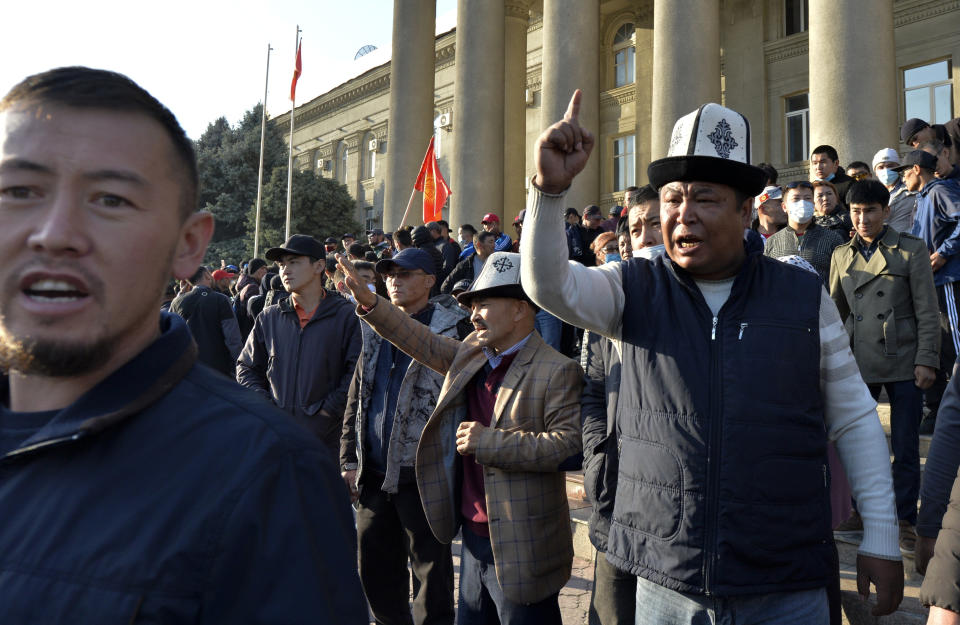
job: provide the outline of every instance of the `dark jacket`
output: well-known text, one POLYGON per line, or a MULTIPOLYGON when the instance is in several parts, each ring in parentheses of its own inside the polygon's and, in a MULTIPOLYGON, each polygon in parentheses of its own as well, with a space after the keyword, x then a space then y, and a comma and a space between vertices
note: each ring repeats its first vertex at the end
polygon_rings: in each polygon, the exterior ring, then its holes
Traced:
POLYGON ((960 612, 960 475, 953 482, 949 505, 943 518, 942 528, 937 536, 934 556, 930 562, 920 590, 920 601, 927 606, 935 606, 954 612, 960 612))
POLYGON ((311 319, 302 330, 290 297, 264 309, 258 317, 237 364, 237 382, 258 392, 289 413, 320 438, 334 453, 338 452, 347 392, 361 347, 359 322, 349 301, 328 293, 318 305, 311 319), (321 409, 330 416, 320 415, 321 409))
POLYGON ((268 272, 262 278, 259 294, 252 296, 247 303, 247 312, 248 316, 251 321, 251 331, 252 329, 252 323, 262 311, 265 306, 266 299, 266 295, 270 290, 270 285, 272 278, 278 274, 268 272))
POLYGON ((839 203, 831 213, 821 216, 814 217, 816 224, 820 227, 836 231, 847 242, 850 238, 850 233, 853 228, 849 210, 839 203))
POLYGON ((586 331, 583 340, 585 345, 581 364, 586 374, 581 400, 581 419, 583 427, 583 454, 584 486, 587 497, 593 508, 588 524, 590 541, 598 551, 605 552, 615 500, 619 459, 617 450, 616 423, 616 414, 621 378, 621 362, 619 354, 612 341, 598 334, 586 331))
POLYGON ((941 528, 941 523, 947 509, 951 488, 960 466, 960 376, 955 366, 953 375, 944 392, 937 415, 935 435, 931 442, 927 460, 923 470, 920 494, 920 507, 917 521, 916 530, 919 535, 929 537, 936 537, 941 528))
POLYGON ((935 179, 927 184, 918 192, 916 210, 912 234, 923 239, 931 253, 936 252, 947 259, 947 263, 934 273, 934 281, 937 286, 960 280, 960 185, 950 180, 935 179))
MULTIPOLYGON (((399 390, 390 438, 387 445, 385 475, 382 484, 370 484, 374 488, 379 488, 388 493, 397 493, 401 470, 405 468, 412 480, 417 448, 423 428, 433 411, 445 377, 414 360, 407 367, 399 390)), ((345 414, 340 454, 341 469, 358 469, 358 479, 364 479, 364 459, 368 451, 363 443, 363 434, 369 428, 371 399, 375 376, 385 374, 376 367, 385 340, 366 323, 361 323, 363 348, 350 388, 345 414)), ((458 322, 467 316, 467 312, 456 306, 447 307, 431 303, 433 310, 429 325, 432 333, 458 339, 458 322)))
POLYGON ((445 275, 449 275, 457 264, 459 260, 459 256, 461 252, 460 246, 456 243, 448 239, 440 238, 435 241, 435 247, 440 251, 443 258, 443 270, 445 275))
POLYGON ((620 386, 617 418, 619 473, 606 557, 618 568, 677 591, 725 596, 809 589, 825 586, 836 573, 831 532, 825 427, 820 382, 819 308, 822 285, 813 274, 755 253, 748 254, 718 315, 714 317, 693 279, 666 258, 629 260, 622 265, 624 289, 622 379, 635 382, 620 386))
POLYGON ((838 197, 838 201, 845 209, 849 208, 846 203, 846 196, 847 192, 854 181, 854 179, 848 175, 846 173, 843 168, 838 168, 833 179, 829 181, 833 184, 836 189, 838 197))
POLYGON ((199 360, 209 366, 231 378, 235 377, 235 362, 242 346, 241 332, 231 307, 230 299, 208 287, 196 285, 193 289, 176 297, 171 304, 169 311, 184 318, 191 333, 199 348, 199 360))
POLYGON ((475 278, 474 265, 474 259, 477 253, 473 253, 458 262, 444 281, 441 288, 441 292, 447 294, 451 293, 458 282, 465 280, 473 282, 475 278))
MULTIPOLYGON (((176 315, 160 316, 161 335, 153 343, 57 415, 37 433, 0 460, 0 509, 4 510, 0 544, 0 623, 163 623, 167 624, 230 623, 367 623, 367 611, 356 570, 356 537, 345 488, 332 461, 317 442, 277 409, 198 362, 187 327, 176 315)), ((0 395, 7 395, 6 381, 0 379, 0 395)))

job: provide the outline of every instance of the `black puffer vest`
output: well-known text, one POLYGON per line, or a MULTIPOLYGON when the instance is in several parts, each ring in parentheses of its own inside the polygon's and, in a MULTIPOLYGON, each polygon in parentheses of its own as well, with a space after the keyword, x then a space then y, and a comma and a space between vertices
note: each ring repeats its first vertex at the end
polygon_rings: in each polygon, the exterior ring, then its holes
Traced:
POLYGON ((616 499, 607 552, 616 566, 674 590, 723 596, 824 587, 830 577, 832 548, 824 418, 820 387, 819 308, 821 286, 817 276, 753 252, 747 256, 726 303, 715 318, 692 279, 665 257, 652 261, 636 259, 623 264, 624 309, 622 375, 617 420, 620 459, 616 499))

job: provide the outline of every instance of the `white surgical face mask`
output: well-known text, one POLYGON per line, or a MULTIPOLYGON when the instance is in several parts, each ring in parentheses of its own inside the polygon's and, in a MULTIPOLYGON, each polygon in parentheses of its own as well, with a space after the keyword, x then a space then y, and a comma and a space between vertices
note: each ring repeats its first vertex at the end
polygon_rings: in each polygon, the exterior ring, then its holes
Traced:
POLYGON ((648 260, 652 260, 664 254, 665 252, 665 248, 663 244, 644 247, 633 251, 633 257, 637 257, 644 258, 648 260))
POLYGON ((892 169, 882 169, 877 172, 879 180, 884 184, 889 186, 893 184, 899 177, 899 172, 892 169))
POLYGON ((805 223, 813 217, 814 213, 814 203, 809 200, 801 200, 803 199, 791 201, 788 205, 788 214, 791 219, 798 223, 805 223))

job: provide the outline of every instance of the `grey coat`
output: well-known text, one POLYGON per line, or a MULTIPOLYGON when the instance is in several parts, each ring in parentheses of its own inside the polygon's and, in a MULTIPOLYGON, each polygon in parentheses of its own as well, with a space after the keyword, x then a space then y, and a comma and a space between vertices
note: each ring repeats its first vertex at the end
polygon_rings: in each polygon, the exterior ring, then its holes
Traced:
POLYGON ((865 383, 877 383, 913 380, 915 365, 924 365, 938 369, 940 342, 939 310, 928 252, 922 240, 888 226, 869 262, 864 259, 853 239, 834 249, 831 264, 829 290, 850 335, 852 349, 865 383))
MULTIPOLYGON (((408 367, 400 388, 387 454, 387 468, 382 490, 389 493, 397 493, 401 467, 414 468, 416 452, 422 431, 434 409, 445 377, 414 360, 408 367)), ((363 346, 349 390, 341 440, 341 466, 343 470, 357 469, 358 478, 362 475, 364 451, 362 441, 367 425, 367 419, 380 348, 384 339, 365 322, 360 323, 363 346)), ((458 339, 457 323, 468 314, 456 305, 451 298, 435 298, 443 302, 434 301, 434 310, 430 324, 431 333, 458 339)))

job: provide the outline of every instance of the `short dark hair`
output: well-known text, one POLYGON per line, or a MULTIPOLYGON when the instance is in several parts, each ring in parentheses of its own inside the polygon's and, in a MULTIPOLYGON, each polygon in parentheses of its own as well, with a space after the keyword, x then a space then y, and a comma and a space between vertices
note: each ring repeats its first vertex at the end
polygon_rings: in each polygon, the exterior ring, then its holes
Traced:
POLYGON ((871 179, 857 181, 850 185, 845 198, 847 206, 854 204, 869 204, 878 203, 884 207, 888 206, 890 194, 887 188, 881 182, 871 179))
POLYGON ((375 252, 371 250, 370 251, 366 251, 364 254, 365 261, 367 261, 376 262, 378 257, 377 256, 376 252, 375 252))
POLYGON ((827 144, 823 144, 816 147, 811 153, 811 157, 818 154, 822 154, 825 155, 833 161, 838 161, 839 157, 837 152, 835 148, 827 144))
POLYGON ((460 226, 460 229, 466 232, 468 232, 472 235, 477 233, 477 229, 471 224, 467 223, 460 226))
POLYGON ((626 217, 620 217, 618 220, 615 231, 618 238, 625 235, 629 235, 629 219, 626 217))
POLYGON ((449 231, 449 223, 445 220, 437 220, 436 224, 438 224, 449 231))
POLYGON ((394 239, 396 243, 404 246, 405 247, 412 247, 412 237, 409 230, 401 229, 394 232, 394 239))
POLYGON ((353 261, 353 265, 355 269, 360 270, 366 270, 375 271, 375 264, 372 262, 364 260, 365 261, 353 261))
POLYGON ((769 186, 776 185, 778 180, 778 170, 774 167, 767 163, 763 162, 757 165, 757 166, 764 171, 767 177, 767 185, 769 186))
POLYGON ((580 217, 580 213, 579 212, 576 208, 572 207, 568 207, 565 211, 565 218, 567 218, 571 215, 577 215, 578 219, 580 217))
POLYGON ((846 168, 849 169, 853 168, 854 169, 863 169, 869 172, 871 171, 871 167, 866 163, 862 161, 854 161, 847 164, 846 168))
POLYGON ((640 205, 652 201, 659 201, 659 193, 654 189, 652 185, 648 184, 640 188, 634 200, 635 202, 634 206, 640 205))
POLYGON ((141 114, 159 123, 172 143, 177 161, 184 175, 180 201, 181 218, 185 219, 197 209, 199 177, 193 143, 186 135, 173 113, 148 92, 126 76, 115 72, 78 66, 57 68, 29 76, 13 87, 0 101, 0 112, 5 111, 19 103, 47 103, 82 109, 96 109, 141 114))
POLYGON ((337 259, 333 256, 326 256, 325 259, 325 271, 329 273, 335 272, 337 268, 337 259))
POLYGON ((364 255, 364 251, 363 246, 359 243, 352 243, 348 248, 348 253, 355 257, 361 257, 364 255))
POLYGON ((205 265, 200 265, 194 273, 190 277, 188 281, 194 285, 198 283, 209 270, 205 265))
POLYGON ((495 236, 493 232, 484 231, 475 234, 474 237, 478 243, 483 243, 487 240, 491 238, 496 238, 496 234, 495 236))

